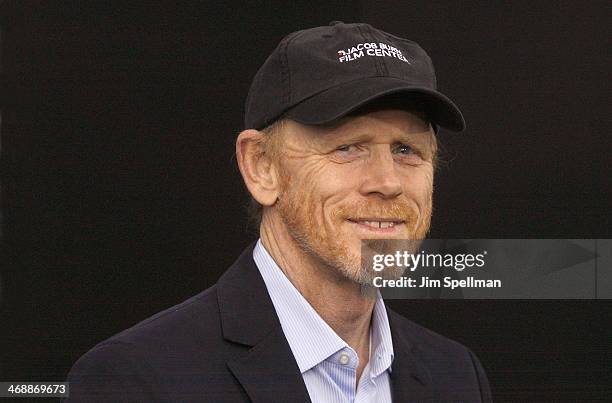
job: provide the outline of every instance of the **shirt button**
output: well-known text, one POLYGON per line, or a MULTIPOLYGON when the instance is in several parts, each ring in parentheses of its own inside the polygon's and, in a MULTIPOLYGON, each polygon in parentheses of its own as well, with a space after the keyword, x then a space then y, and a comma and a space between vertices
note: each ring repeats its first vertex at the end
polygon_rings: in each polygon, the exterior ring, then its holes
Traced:
POLYGON ((339 360, 342 365, 346 365, 349 363, 350 359, 349 355, 348 354, 343 352, 343 353, 340 354, 339 360))

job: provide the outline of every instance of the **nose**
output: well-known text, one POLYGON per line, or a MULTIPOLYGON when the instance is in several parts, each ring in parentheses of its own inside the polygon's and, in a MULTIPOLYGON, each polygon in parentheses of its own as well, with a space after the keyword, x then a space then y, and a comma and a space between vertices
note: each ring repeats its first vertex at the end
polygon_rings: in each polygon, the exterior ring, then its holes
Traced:
POLYGON ((390 149, 386 148, 385 150, 379 149, 371 152, 368 162, 364 167, 364 172, 360 173, 363 179, 360 190, 363 195, 367 196, 374 195, 386 199, 390 199, 398 196, 402 194, 402 185, 392 153, 390 149))

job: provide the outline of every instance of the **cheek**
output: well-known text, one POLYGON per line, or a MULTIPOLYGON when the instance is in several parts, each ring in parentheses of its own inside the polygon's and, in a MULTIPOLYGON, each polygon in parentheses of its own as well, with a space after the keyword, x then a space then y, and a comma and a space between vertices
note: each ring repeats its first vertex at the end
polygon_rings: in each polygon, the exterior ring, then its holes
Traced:
MULTIPOLYGON (((336 205, 344 200, 358 185, 357 181, 358 177, 354 171, 345 166, 336 166, 332 165, 323 168, 306 172, 301 178, 301 187, 297 191, 306 191, 311 193, 307 196, 313 196, 320 205, 326 209, 332 208, 336 205)), ((304 198, 308 195, 304 194, 304 198)))
POLYGON ((434 177, 433 173, 433 169, 426 169, 411 172, 405 177, 404 182, 405 184, 403 190, 405 195, 416 202, 422 210, 431 206, 433 189, 433 181, 434 177))
POLYGON ((337 226, 343 211, 346 212, 349 201, 355 198, 355 194, 359 188, 360 175, 356 174, 355 169, 351 169, 345 164, 340 166, 334 166, 330 169, 327 169, 319 181, 320 191, 320 200, 326 221, 331 225, 337 226))

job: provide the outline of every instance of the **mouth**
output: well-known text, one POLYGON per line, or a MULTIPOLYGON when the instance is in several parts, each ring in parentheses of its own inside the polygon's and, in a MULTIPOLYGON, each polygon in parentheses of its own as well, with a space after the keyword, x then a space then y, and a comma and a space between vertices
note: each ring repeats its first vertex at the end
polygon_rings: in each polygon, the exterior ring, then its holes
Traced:
POLYGON ((359 228, 366 231, 370 232, 381 233, 392 233, 399 232, 405 223, 404 220, 393 218, 368 217, 366 218, 349 218, 348 221, 354 224, 359 228))

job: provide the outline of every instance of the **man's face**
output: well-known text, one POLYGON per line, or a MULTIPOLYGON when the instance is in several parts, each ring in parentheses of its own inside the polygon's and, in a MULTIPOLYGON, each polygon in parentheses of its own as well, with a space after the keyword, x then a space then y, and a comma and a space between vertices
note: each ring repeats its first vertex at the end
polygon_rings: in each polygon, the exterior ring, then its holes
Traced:
POLYGON ((361 239, 423 239, 428 231, 431 217, 435 150, 435 137, 428 123, 415 114, 400 110, 379 110, 361 115, 348 117, 331 126, 306 126, 290 121, 284 126, 278 163, 281 180, 281 192, 277 202, 274 206, 292 238, 306 253, 339 275, 362 284, 371 284, 372 275, 361 268, 360 257, 361 239))

